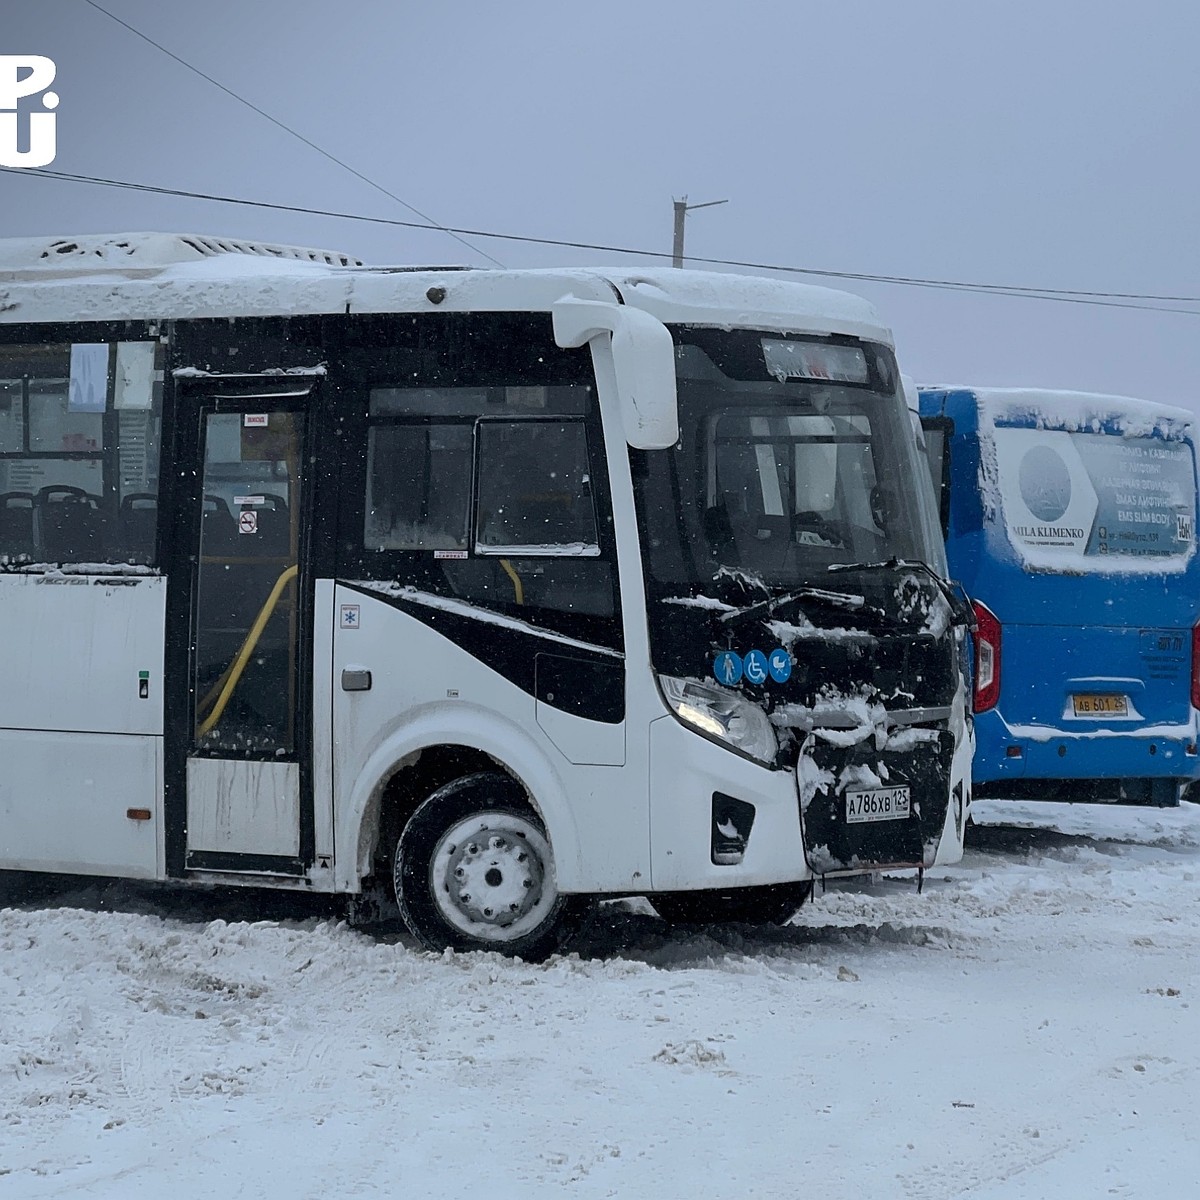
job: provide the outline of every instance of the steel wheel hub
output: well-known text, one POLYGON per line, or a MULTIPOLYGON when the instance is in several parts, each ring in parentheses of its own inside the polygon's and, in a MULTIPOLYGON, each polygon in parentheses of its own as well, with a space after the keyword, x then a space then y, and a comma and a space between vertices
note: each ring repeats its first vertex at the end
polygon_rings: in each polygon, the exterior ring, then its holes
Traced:
POLYGON ((539 925, 558 897, 552 878, 548 878, 549 847, 540 831, 530 822, 515 813, 482 813, 455 824, 437 843, 431 865, 431 889, 442 916, 456 928, 476 938, 491 941, 509 941, 523 936, 539 925))

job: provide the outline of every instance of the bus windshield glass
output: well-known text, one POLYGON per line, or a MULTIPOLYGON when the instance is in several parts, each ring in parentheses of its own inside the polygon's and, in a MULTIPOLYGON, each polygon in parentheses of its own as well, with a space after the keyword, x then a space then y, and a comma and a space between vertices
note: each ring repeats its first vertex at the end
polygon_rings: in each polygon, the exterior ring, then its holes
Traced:
POLYGON ((652 591, 661 596, 697 594, 722 574, 741 573, 772 592, 804 586, 825 587, 845 578, 830 569, 893 559, 922 561, 944 576, 944 551, 925 465, 919 461, 892 353, 886 347, 843 339, 808 339, 750 331, 684 327, 675 330, 681 439, 672 450, 634 454, 635 472, 652 591))
POLYGON ((1153 568, 1155 558, 1166 568, 1192 554, 1195 544, 1196 487, 1192 446, 1186 441, 1157 437, 1000 426, 994 432, 998 481, 1006 538, 1030 565, 1046 570, 1097 570, 1136 558, 1141 568, 1153 568))

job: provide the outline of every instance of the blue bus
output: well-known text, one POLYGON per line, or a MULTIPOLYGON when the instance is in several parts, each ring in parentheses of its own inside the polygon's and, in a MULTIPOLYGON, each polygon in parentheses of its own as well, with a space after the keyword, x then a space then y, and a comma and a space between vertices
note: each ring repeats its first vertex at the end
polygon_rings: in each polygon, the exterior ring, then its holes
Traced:
POLYGON ((1200 557, 1196 551, 1197 482, 1190 413, 1145 401, 1072 392, 963 388, 920 388, 919 406, 934 483, 940 497, 950 570, 973 600, 977 622, 973 704, 976 716, 975 796, 1052 798, 1171 805, 1200 773, 1197 745, 1200 673, 1200 557))

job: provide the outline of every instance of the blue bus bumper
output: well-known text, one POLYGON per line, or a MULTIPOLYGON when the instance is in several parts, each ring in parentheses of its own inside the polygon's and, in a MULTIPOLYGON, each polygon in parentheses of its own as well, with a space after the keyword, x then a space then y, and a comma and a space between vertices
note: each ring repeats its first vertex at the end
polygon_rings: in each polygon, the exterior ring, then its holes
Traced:
POLYGON ((996 709, 976 717, 976 751, 973 763, 973 780, 978 783, 1030 780, 1172 779, 1191 781, 1200 778, 1200 757, 1197 753, 1197 728, 1195 712, 1189 724, 1142 726, 1124 730, 1112 725, 1098 729, 1053 727, 1040 725, 1008 725, 996 709))

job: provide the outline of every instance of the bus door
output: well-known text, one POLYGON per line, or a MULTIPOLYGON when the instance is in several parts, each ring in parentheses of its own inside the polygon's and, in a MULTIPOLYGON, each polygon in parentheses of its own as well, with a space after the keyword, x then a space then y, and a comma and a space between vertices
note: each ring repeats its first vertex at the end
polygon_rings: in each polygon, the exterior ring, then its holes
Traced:
POLYGON ((188 630, 186 650, 176 647, 177 678, 172 689, 174 752, 168 751, 172 789, 168 871, 235 871, 274 875, 301 875, 312 861, 313 823, 311 768, 311 588, 307 558, 308 481, 305 470, 314 382, 217 386, 210 380, 197 384, 181 380, 179 462, 187 534, 173 574, 181 592, 171 607, 180 627, 188 630))

